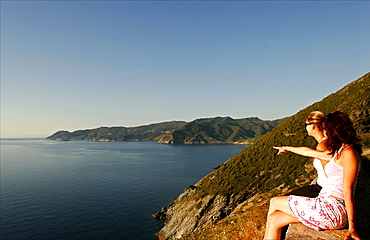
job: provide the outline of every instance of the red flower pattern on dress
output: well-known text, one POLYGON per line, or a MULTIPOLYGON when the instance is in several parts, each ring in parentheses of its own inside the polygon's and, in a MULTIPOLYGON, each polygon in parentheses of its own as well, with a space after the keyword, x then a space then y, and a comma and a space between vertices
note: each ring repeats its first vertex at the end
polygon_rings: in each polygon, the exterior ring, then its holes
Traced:
POLYGON ((345 226, 347 222, 347 216, 345 207, 341 204, 335 199, 330 197, 326 197, 308 198, 300 196, 288 196, 288 202, 290 207, 295 216, 304 224, 308 226, 317 230, 332 229, 337 229, 341 228, 345 226))

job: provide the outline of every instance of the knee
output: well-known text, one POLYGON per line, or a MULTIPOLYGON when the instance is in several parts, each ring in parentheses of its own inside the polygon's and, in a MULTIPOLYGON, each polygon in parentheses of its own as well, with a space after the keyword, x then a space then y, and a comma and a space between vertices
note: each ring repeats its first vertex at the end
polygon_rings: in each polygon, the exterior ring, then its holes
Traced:
POLYGON ((270 226, 274 226, 276 227, 282 224, 280 224, 281 217, 279 213, 278 212, 275 212, 271 213, 268 217, 268 221, 267 221, 270 226))
POLYGON ((270 199, 270 203, 269 207, 270 211, 275 211, 276 209, 277 198, 275 197, 274 197, 270 199))
POLYGON ((270 206, 272 206, 276 205, 277 200, 278 202, 278 197, 274 197, 270 199, 270 206))

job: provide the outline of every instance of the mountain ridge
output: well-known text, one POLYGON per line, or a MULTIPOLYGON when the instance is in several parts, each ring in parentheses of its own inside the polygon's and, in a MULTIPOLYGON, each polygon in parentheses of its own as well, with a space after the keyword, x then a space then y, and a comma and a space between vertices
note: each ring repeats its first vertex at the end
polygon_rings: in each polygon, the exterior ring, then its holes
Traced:
POLYGON ((57 140, 66 141, 77 140, 100 141, 155 141, 166 144, 196 144, 219 143, 244 143, 249 144, 251 143, 272 129, 287 118, 272 120, 262 120, 256 117, 238 119, 234 119, 230 117, 215 117, 213 118, 202 118, 194 120, 190 122, 180 121, 165 122, 135 127, 101 127, 92 129, 78 130, 71 132, 63 130, 57 132, 46 138, 48 140, 57 140))
POLYGON ((55 140, 68 141, 77 140, 100 141, 137 141, 137 137, 141 134, 141 141, 153 141, 157 137, 167 133, 169 131, 171 131, 186 123, 185 121, 171 121, 167 122, 157 123, 135 127, 101 127, 92 129, 78 130, 71 132, 63 130, 57 132, 46 138, 48 140, 55 140))
POLYGON ((165 136, 160 141, 160 143, 167 143, 174 144, 178 143, 185 144, 195 144, 218 143, 245 143, 249 144, 253 142, 264 134, 270 131, 279 124, 287 118, 285 118, 274 120, 262 120, 256 117, 249 118, 235 119, 228 117, 216 117, 214 118, 207 118, 197 119, 176 129, 165 136))

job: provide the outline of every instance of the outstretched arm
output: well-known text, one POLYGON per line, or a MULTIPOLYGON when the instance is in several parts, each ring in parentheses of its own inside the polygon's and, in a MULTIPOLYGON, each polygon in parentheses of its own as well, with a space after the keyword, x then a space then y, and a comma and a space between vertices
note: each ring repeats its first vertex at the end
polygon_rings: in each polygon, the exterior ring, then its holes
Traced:
POLYGON ((279 150, 278 154, 282 154, 286 152, 287 151, 293 152, 293 153, 304 156, 309 157, 317 158, 324 161, 330 161, 330 160, 332 157, 333 156, 329 154, 329 151, 320 151, 316 150, 306 147, 299 147, 285 146, 283 147, 272 147, 279 150))

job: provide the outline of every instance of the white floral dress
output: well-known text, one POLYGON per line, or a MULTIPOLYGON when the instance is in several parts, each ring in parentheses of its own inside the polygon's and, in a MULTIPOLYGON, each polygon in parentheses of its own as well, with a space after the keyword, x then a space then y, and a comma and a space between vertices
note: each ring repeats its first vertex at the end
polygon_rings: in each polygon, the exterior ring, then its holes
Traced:
MULTIPOLYGON (((342 199, 344 198, 343 191, 343 167, 334 162, 337 155, 336 153, 333 158, 326 164, 324 169, 327 176, 327 180, 320 192, 319 196, 315 198, 311 198, 292 195, 288 197, 288 203, 292 211, 299 221, 307 226, 317 230, 334 229, 339 229, 344 227, 347 223, 347 214, 345 205, 342 199)), ((345 146, 338 151, 339 153, 345 146)))

